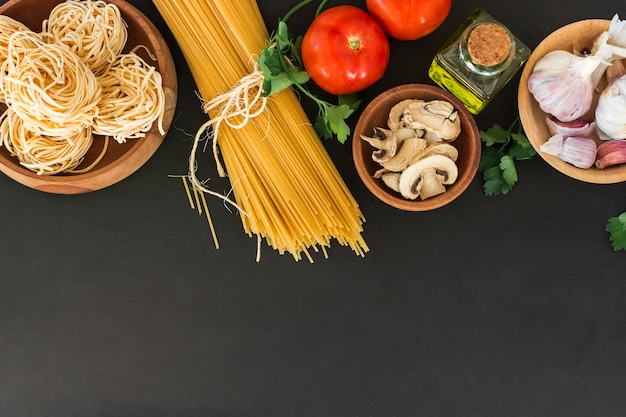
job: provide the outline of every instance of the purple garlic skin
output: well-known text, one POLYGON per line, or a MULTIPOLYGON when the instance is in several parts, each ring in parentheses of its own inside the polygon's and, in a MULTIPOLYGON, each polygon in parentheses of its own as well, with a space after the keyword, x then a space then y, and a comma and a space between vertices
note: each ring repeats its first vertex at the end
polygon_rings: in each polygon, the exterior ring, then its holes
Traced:
POLYGON ((586 137, 568 137, 558 134, 551 137, 548 141, 541 145, 540 150, 545 153, 555 156, 567 163, 579 168, 586 169, 590 168, 595 165, 597 154, 597 145, 593 139, 586 137))
POLYGON ((595 121, 591 121, 579 119, 569 122, 564 122, 557 119, 553 116, 546 116, 546 123, 551 135, 561 134, 565 137, 588 137, 595 131, 596 127, 595 121))

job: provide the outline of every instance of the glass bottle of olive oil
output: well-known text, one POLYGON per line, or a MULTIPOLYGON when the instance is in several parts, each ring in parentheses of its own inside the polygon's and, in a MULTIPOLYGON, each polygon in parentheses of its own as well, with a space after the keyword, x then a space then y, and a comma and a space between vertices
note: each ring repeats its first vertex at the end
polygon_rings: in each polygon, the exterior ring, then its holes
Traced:
POLYGON ((440 86, 455 95, 468 109, 473 114, 480 114, 499 91, 507 84, 526 61, 530 55, 531 51, 503 25, 497 21, 485 11, 477 8, 442 46, 434 57, 429 70, 429 77, 440 86))

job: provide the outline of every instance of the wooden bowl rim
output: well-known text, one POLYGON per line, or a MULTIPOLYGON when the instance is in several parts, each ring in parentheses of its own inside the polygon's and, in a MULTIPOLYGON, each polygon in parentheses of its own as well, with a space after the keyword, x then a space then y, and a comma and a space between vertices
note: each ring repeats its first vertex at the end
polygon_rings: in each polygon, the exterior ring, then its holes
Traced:
MULTIPOLYGON (((165 111, 162 123, 165 134, 160 134, 156 121, 144 137, 131 140, 135 142, 121 146, 129 146, 120 156, 101 169, 96 168, 83 174, 76 174, 45 176, 38 175, 20 165, 16 158, 0 153, 0 171, 17 182, 34 189, 55 194, 78 194, 100 190, 123 180, 135 172, 153 156, 163 141, 171 125, 177 100, 178 84, 174 61, 166 41, 153 23, 136 7, 124 0, 104 0, 118 6, 123 17, 129 25, 129 30, 132 21, 136 23, 136 30, 143 31, 142 35, 148 38, 152 52, 157 58, 157 66, 161 75, 165 96, 165 111)), ((11 16, 10 9, 24 0, 10 0, 0 7, 0 13, 11 16)), ((120 145, 111 138, 109 142, 109 147, 120 145)), ((54 0, 50 3, 59 4, 65 0, 54 0)))
POLYGON ((587 19, 568 24, 554 31, 541 41, 529 58, 521 75, 518 91, 518 104, 521 122, 527 136, 541 158, 558 171, 567 176, 580 181, 598 184, 609 184, 622 182, 626 180, 626 165, 610 167, 602 170, 594 168, 586 169, 578 168, 561 160, 557 157, 540 151, 540 146, 548 140, 549 134, 545 120, 546 114, 540 109, 538 104, 527 88, 528 79, 537 61, 551 50, 560 49, 570 50, 582 39, 596 37, 609 27, 610 20, 602 19, 587 19), (571 36, 573 34, 580 35, 575 37, 571 36))
POLYGON ((426 84, 412 83, 395 86, 381 93, 370 102, 361 113, 353 133, 352 144, 353 159, 358 174, 368 190, 380 200, 393 207, 407 211, 430 211, 444 206, 459 197, 467 188, 473 180, 477 172, 481 154, 481 144, 479 131, 474 118, 464 105, 452 94, 438 87, 426 84), (445 193, 425 200, 409 200, 385 186, 380 180, 373 178, 373 173, 366 162, 365 154, 370 155, 374 148, 360 138, 372 115, 384 104, 388 108, 406 98, 444 99, 451 102, 459 113, 462 123, 462 136, 455 140, 466 140, 465 145, 470 151, 462 157, 467 158, 467 167, 459 175, 457 181, 449 187, 445 193))

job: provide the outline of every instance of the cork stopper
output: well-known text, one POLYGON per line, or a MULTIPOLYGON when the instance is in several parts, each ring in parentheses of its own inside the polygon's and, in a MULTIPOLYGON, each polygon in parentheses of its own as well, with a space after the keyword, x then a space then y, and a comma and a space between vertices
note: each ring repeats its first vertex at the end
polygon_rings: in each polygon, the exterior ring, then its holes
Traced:
POLYGON ((498 65, 507 59, 510 54, 511 48, 511 38, 505 29, 500 25, 493 23, 486 23, 478 26, 472 30, 467 41, 467 49, 472 61, 479 65, 487 67, 498 65))

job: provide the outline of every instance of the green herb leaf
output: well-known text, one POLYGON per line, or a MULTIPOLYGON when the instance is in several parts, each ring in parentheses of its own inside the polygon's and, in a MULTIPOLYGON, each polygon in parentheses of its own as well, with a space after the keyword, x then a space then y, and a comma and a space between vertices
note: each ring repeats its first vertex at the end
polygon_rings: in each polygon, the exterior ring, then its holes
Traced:
POLYGON ((343 104, 339 106, 327 106, 324 113, 325 117, 325 126, 330 134, 330 132, 335 133, 339 142, 343 144, 348 138, 350 133, 350 129, 345 121, 354 111, 351 107, 346 104, 343 104))
POLYGON ((479 164, 478 171, 483 172, 490 168, 494 167, 499 165, 500 160, 503 155, 499 150, 492 147, 485 147, 482 151, 481 158, 479 164))
POLYGON ((529 147, 525 147, 518 142, 510 148, 508 154, 513 158, 517 160, 527 160, 532 158, 536 154, 536 150, 531 146, 529 147))
POLYGON ((486 196, 494 196, 500 194, 507 194, 517 182, 519 178, 515 161, 530 159, 537 153, 524 133, 518 117, 508 130, 497 124, 485 131, 480 132, 481 140, 484 144, 478 170, 483 173, 484 184, 483 188, 486 196), (512 132, 517 124, 517 132, 512 132))
POLYGON ((517 171, 515 165, 515 163, 512 157, 508 155, 504 155, 501 159, 499 166, 502 171, 502 176, 505 182, 512 187, 516 183, 518 179, 517 171))
POLYGON ((500 125, 496 124, 490 128, 486 131, 481 131, 480 135, 482 140, 486 146, 492 146, 495 144, 504 144, 508 142, 510 137, 510 132, 504 129, 500 125))
POLYGON ((510 191, 512 186, 507 183, 504 178, 503 173, 499 166, 496 165, 484 171, 483 176, 484 182, 483 186, 484 192, 486 196, 493 196, 501 194, 506 194, 510 191))
POLYGON ((511 137, 516 143, 518 145, 523 148, 533 148, 531 143, 527 136, 523 133, 510 133, 511 137))
POLYGON ((615 251, 622 250, 626 250, 626 211, 618 216, 609 218, 605 230, 606 232, 610 233, 609 241, 611 242, 613 247, 615 251))

